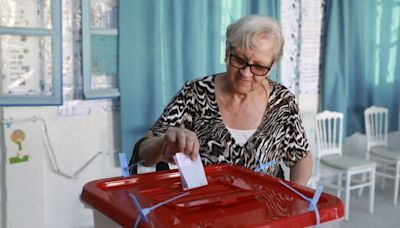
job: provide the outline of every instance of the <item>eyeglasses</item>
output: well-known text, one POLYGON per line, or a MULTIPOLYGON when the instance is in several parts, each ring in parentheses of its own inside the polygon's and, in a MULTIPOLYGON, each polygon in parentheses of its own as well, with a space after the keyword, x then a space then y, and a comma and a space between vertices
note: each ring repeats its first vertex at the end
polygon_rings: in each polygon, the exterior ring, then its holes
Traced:
POLYGON ((264 76, 270 71, 271 67, 272 66, 268 67, 255 64, 249 64, 243 59, 233 54, 230 54, 229 57, 229 61, 230 65, 238 69, 245 69, 248 65, 250 68, 250 70, 253 75, 258 76, 264 76))

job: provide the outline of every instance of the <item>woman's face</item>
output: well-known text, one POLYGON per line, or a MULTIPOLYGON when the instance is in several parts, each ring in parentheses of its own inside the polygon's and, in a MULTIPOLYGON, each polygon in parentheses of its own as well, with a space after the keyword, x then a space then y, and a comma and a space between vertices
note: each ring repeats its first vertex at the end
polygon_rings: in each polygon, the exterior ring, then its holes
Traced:
MULTIPOLYGON (((273 64, 276 51, 275 43, 273 40, 265 38, 265 36, 260 35, 253 38, 253 42, 256 46, 256 48, 252 49, 235 48, 233 51, 226 51, 227 71, 228 79, 233 89, 236 93, 245 94, 250 92, 257 88, 264 80, 265 82, 267 76, 258 76, 251 72, 257 71, 257 68, 263 68, 261 67, 271 68, 273 64), (252 65, 256 65, 251 71, 249 66, 244 67, 243 69, 239 69, 231 64, 235 61, 242 61, 248 64, 252 65)), ((267 74, 268 75, 270 73, 270 69, 267 74)))

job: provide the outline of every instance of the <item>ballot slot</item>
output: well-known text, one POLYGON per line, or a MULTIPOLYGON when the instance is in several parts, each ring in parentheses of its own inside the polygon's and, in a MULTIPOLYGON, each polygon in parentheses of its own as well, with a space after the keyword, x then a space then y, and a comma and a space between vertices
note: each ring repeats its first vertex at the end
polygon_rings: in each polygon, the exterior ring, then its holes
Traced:
MULTIPOLYGON (((165 205, 171 208, 178 209, 185 209, 195 207, 202 207, 222 205, 228 205, 238 203, 247 202, 248 200, 255 199, 255 195, 258 194, 257 191, 247 190, 223 181, 216 180, 214 181, 209 181, 207 188, 198 188, 190 190, 190 194, 183 198, 179 199, 165 205)), ((179 193, 173 188, 166 189, 164 188, 158 188, 151 191, 148 190, 140 192, 139 194, 150 199, 155 202, 161 202, 165 200, 173 197, 179 193)))

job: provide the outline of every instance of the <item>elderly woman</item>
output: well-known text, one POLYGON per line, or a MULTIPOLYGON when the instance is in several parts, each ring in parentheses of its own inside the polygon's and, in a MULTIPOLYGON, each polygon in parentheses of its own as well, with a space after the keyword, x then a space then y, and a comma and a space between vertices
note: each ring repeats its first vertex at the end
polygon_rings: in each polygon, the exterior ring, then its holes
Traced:
POLYGON ((268 79, 272 67, 281 59, 284 42, 280 26, 271 18, 253 15, 245 17, 230 25, 226 32, 226 72, 213 75, 187 82, 183 88, 174 96, 162 114, 142 140, 136 144, 135 160, 143 161, 146 166, 154 165, 160 161, 171 161, 172 156, 177 152, 182 152, 194 159, 200 155, 203 164, 224 163, 240 165, 250 169, 256 169, 259 165, 274 160, 275 164, 266 168, 262 172, 283 178, 283 171, 279 163, 283 161, 290 169, 290 180, 298 184, 305 185, 310 175, 312 167, 312 161, 305 132, 302 125, 294 95, 286 87, 268 79))

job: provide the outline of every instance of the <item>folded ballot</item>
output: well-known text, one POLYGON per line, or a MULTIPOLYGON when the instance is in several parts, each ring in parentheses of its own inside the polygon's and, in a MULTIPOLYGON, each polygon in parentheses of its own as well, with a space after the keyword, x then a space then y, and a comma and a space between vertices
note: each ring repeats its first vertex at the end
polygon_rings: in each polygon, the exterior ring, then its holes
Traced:
POLYGON ((186 190, 203 186, 208 185, 207 179, 205 173, 203 165, 201 161, 200 156, 197 156, 196 160, 192 161, 188 156, 182 153, 175 153, 174 158, 175 162, 178 167, 180 173, 183 189, 186 190))

